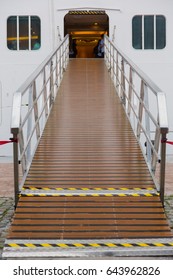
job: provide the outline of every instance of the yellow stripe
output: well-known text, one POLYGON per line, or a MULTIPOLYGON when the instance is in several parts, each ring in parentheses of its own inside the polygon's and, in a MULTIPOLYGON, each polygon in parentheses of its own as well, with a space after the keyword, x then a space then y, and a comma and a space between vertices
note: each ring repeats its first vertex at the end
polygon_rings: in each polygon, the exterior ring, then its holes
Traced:
POLYGON ((105 194, 105 196, 109 196, 107 197, 112 196, 113 196, 113 194, 105 194))
POLYGON ((132 192, 132 196, 136 197, 141 196, 139 194, 135 193, 133 194, 132 192))
POLYGON ((33 244, 29 243, 25 243, 25 247, 26 246, 30 248, 35 248, 37 247, 33 244))
POLYGON ((44 247, 52 247, 50 244, 46 243, 45 243, 40 244, 44 247))
POLYGON ((68 190, 76 190, 78 188, 68 188, 68 190))
POLYGON ((16 248, 20 247, 21 246, 15 243, 10 243, 9 246, 16 248))
POLYGON ((63 243, 58 243, 57 245, 60 247, 64 248, 68 248, 68 245, 67 245, 63 243))
POLYGON ((133 245, 128 243, 122 243, 121 245, 125 247, 133 247, 133 245))
POLYGON ((147 193, 146 192, 145 196, 149 197, 153 196, 153 194, 147 193))
POLYGON ((125 194, 118 194, 118 196, 126 197, 125 196, 127 195, 125 194))
POLYGON ((28 188, 24 186, 22 189, 23 190, 28 189, 33 190, 37 190, 39 188, 34 187, 30 187, 28 188))
POLYGON ((90 243, 89 245, 93 247, 100 247, 100 245, 96 243, 90 243))
POLYGON ((138 243, 136 244, 142 247, 145 247, 150 246, 148 244, 144 243, 138 243))
POLYGON ((44 190, 50 190, 50 188, 46 188, 48 187, 44 188, 42 189, 44 190))
POLYGON ((164 247, 165 245, 161 243, 154 243, 152 244, 158 247, 164 247))
POLYGON ((85 247, 83 244, 77 243, 72 244, 77 247, 85 247))
MULTIPOLYGON (((23 40, 27 40, 30 38, 27 36, 23 36, 21 37, 20 35, 19 39, 20 41, 23 40)), ((8 37, 7 40, 10 41, 16 41, 17 39, 17 37, 8 37)), ((32 39, 38 39, 38 36, 31 36, 32 39)))
POLYGON ((118 246, 112 243, 105 243, 106 246, 111 247, 116 247, 118 246))

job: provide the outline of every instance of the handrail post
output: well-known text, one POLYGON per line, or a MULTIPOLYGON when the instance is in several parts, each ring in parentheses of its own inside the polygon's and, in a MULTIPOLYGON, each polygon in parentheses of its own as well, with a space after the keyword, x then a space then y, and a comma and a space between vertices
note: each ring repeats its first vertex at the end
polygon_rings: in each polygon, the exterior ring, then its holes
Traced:
POLYGON ((121 64, 121 97, 122 103, 125 107, 126 103, 125 90, 125 75, 124 70, 125 72, 124 65, 124 61, 122 57, 121 64))
POLYGON ((51 59, 50 66, 50 107, 51 107, 54 101, 54 88, 53 73, 53 62, 51 59))
POLYGON ((19 170, 18 153, 18 129, 14 129, 16 130, 12 132, 13 134, 13 160, 14 176, 14 193, 15 205, 15 209, 17 206, 19 194, 19 170))
POLYGON ((161 131, 161 155, 160 172, 160 198, 163 206, 164 208, 164 197, 165 181, 165 176, 166 160, 166 138, 167 132, 163 131, 161 131))

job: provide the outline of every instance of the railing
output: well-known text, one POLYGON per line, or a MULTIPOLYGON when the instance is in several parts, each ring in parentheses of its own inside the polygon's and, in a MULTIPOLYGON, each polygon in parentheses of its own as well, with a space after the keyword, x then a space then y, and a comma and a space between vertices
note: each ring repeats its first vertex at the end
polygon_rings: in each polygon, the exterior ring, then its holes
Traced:
POLYGON ((168 131, 168 127, 166 103, 165 95, 136 65, 113 44, 107 36, 105 36, 105 61, 118 94, 133 129, 135 135, 139 142, 151 174, 153 178, 160 195, 162 203, 164 202, 165 167, 166 149, 166 144, 165 142, 168 131), (159 180, 158 179, 158 173, 156 170, 158 161, 160 163, 159 180))
POLYGON ((14 94, 13 101, 12 114, 11 133, 13 134, 14 172, 15 202, 15 206, 17 205, 18 197, 21 188, 25 180, 34 155, 53 104, 65 70, 69 60, 69 38, 68 34, 54 52, 53 51, 25 82, 14 94))

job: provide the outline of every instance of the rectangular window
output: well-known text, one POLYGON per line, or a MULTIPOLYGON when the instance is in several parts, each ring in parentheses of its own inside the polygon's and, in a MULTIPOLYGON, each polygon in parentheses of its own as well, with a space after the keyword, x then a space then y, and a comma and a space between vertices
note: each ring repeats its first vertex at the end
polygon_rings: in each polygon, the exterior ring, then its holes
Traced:
POLYGON ((162 16, 156 16, 156 48, 159 49, 163 49, 165 47, 166 43, 166 27, 165 18, 162 16))
POLYGON ((34 16, 32 16, 31 19, 31 49, 34 50, 39 49, 41 44, 40 39, 40 31, 41 33, 40 21, 38 21, 38 17, 34 16))
POLYGON ((136 49, 142 49, 142 16, 137 16, 139 17, 134 17, 132 21, 132 33, 133 47, 136 49))
POLYGON ((41 26, 39 17, 35 16, 12 16, 8 18, 7 23, 7 47, 11 50, 37 50, 40 48, 41 44, 41 26))
POLYGON ((154 49, 154 17, 152 16, 144 16, 144 49, 154 49))
POLYGON ((135 49, 163 49, 166 45, 166 24, 165 17, 161 15, 147 15, 141 16, 143 15, 139 15, 132 18, 132 44, 135 49))
POLYGON ((10 16, 12 17, 8 18, 7 27, 7 47, 12 50, 17 50, 17 17, 15 16, 10 16))
POLYGON ((28 50, 29 48, 29 27, 28 22, 29 24, 29 18, 26 16, 19 16, 19 50, 28 50))

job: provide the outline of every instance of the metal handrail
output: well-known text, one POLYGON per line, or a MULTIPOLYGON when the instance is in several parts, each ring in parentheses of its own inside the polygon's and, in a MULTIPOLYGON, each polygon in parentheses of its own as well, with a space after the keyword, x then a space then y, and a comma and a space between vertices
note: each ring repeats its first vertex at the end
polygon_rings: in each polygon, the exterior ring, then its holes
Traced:
POLYGON ((168 122, 166 102, 166 98, 165 94, 152 80, 119 49, 114 43, 110 41, 109 37, 105 35, 104 37, 105 43, 105 61, 118 94, 136 137, 141 147, 145 159, 158 191, 159 191, 162 203, 164 206, 164 196, 165 174, 166 150, 166 145, 165 141, 168 131, 168 122), (157 162, 160 162, 160 178, 159 181, 156 172, 157 162))
POLYGON ((17 204, 19 194, 27 175, 38 144, 43 131, 57 94, 58 88, 61 82, 65 70, 68 64, 69 58, 69 37, 68 34, 58 46, 38 67, 14 94, 13 101, 11 123, 11 132, 15 141, 13 143, 14 173, 15 203, 15 207, 17 204), (21 171, 19 167, 21 163, 22 169, 21 171))

